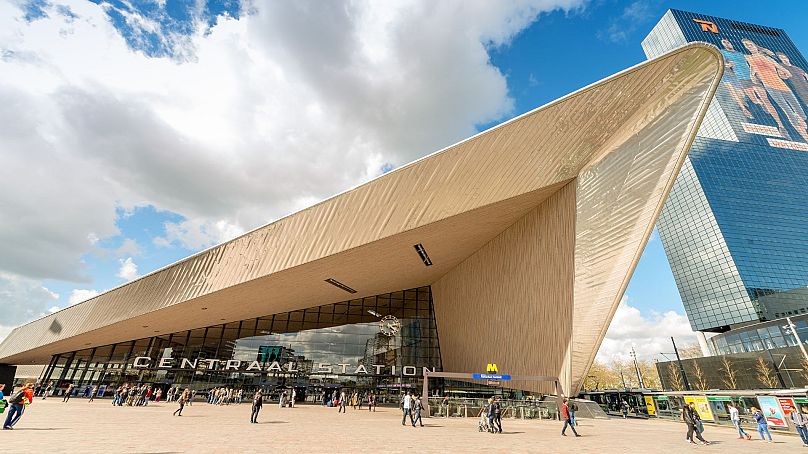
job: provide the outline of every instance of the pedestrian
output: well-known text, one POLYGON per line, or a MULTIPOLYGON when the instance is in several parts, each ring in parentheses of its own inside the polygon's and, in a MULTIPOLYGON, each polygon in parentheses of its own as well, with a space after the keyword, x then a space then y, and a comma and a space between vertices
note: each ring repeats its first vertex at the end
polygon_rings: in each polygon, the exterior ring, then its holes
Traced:
POLYGON ((772 438, 768 428, 768 424, 766 419, 760 410, 755 407, 752 407, 752 412, 755 419, 758 425, 758 431, 760 435, 762 440, 766 441, 764 434, 768 435, 769 440, 767 441, 770 443, 772 442, 772 438))
POLYGON ((574 400, 570 400, 568 405, 569 409, 571 424, 573 426, 577 425, 576 424, 575 412, 577 412, 578 408, 576 402, 575 404, 574 400))
POLYGON ((98 386, 93 386, 93 387, 90 394, 88 402, 93 402, 94 398, 97 396, 98 390, 98 386))
POLYGON ((751 440, 751 435, 745 432, 741 425, 739 411, 736 406, 732 402, 728 402, 730 417, 731 421, 738 431, 739 435, 739 439, 751 440))
POLYGON ((406 425, 405 421, 407 416, 409 416, 413 427, 415 427, 415 425, 412 413, 412 406, 413 400, 410 392, 409 391, 402 397, 401 407, 403 412, 402 425, 406 425))
POLYGON ((291 408, 294 408, 296 399, 297 399, 297 393, 295 388, 293 388, 292 391, 291 395, 291 399, 290 404, 291 404, 291 408))
POLYGON ((42 397, 42 400, 45 400, 48 395, 51 394, 54 387, 53 386, 53 381, 49 381, 46 387, 42 397))
POLYGON ((804 446, 808 446, 808 428, 806 428, 806 424, 808 424, 808 416, 805 415, 808 414, 808 407, 796 407, 790 414, 791 419, 795 426, 797 431, 802 439, 804 446))
POLYGON ((63 402, 65 402, 69 401, 75 386, 73 383, 70 383, 67 388, 67 389, 63 398, 63 402))
POLYGON ((502 409, 501 398, 497 395, 494 399, 494 423, 498 429, 498 433, 502 433, 502 428, 501 419, 502 409))
POLYGON ((685 406, 682 411, 682 419, 687 425, 687 429, 686 439, 692 444, 696 444, 693 439, 694 433, 703 445, 709 445, 709 442, 705 440, 697 429, 701 419, 695 408, 695 403, 690 401, 690 404, 685 406))
POLYGON ((423 405, 420 396, 415 396, 414 406, 415 418, 413 422, 413 426, 414 428, 417 421, 420 425, 420 427, 424 427, 421 416, 421 412, 423 408, 423 405))
POLYGON ((154 401, 155 403, 159 403, 162 395, 162 389, 160 388, 158 388, 155 393, 155 397, 154 401))
POLYGON ((580 437, 572 423, 569 410, 568 399, 564 398, 562 402, 561 411, 561 416, 564 422, 561 433, 562 436, 566 436, 565 432, 568 426, 570 427, 576 437, 580 437))
POLYGON ((251 416, 251 423, 257 423, 257 418, 263 404, 263 395, 260 389, 255 393, 252 403, 251 416))
POLYGON ((187 388, 186 388, 177 401, 179 406, 177 410, 175 410, 173 414, 181 417, 181 413, 189 397, 190 393, 189 389, 187 388))
POLYGON ((34 399, 33 383, 27 383, 19 390, 10 396, 9 401, 11 408, 8 413, 5 421, 3 427, 4 430, 12 430, 14 425, 19 421, 25 409, 26 405, 29 405, 34 399))
POLYGON ((195 389, 190 392, 190 393, 188 401, 188 405, 192 405, 194 399, 197 392, 195 389))
POLYGON ((628 404, 624 399, 621 403, 621 407, 622 417, 625 419, 627 419, 628 412, 629 406, 628 404))
POLYGON ((375 394, 371 392, 369 395, 368 400, 368 411, 375 411, 375 394))
POLYGON ((347 398, 345 390, 342 390, 340 394, 338 404, 339 406, 338 413, 343 412, 347 413, 347 398))

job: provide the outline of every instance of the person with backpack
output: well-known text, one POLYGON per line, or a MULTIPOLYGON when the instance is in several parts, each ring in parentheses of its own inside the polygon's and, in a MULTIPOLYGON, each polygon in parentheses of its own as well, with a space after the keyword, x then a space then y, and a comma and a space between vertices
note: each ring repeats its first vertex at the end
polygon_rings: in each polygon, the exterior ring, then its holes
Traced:
POLYGON ((790 417, 802 441, 804 446, 808 446, 808 431, 806 428, 806 424, 808 424, 808 418, 805 413, 808 409, 805 407, 796 407, 790 412, 790 417))
POLYGON ((561 435, 566 436, 565 432, 568 426, 570 427, 576 437, 580 437, 571 421, 569 407, 568 399, 564 398, 560 409, 561 417, 564 421, 564 426, 563 424, 561 435))
POLYGON ((502 407, 499 396, 494 397, 492 411, 493 416, 492 421, 492 429, 494 433, 502 433, 501 416, 502 411, 502 407))
POLYGON ((685 405, 682 411, 682 419, 688 427, 686 438, 691 444, 696 444, 693 439, 694 433, 703 445, 707 445, 711 444, 701 436, 701 432, 697 429, 701 422, 701 418, 695 408, 695 403, 690 401, 689 405, 685 405))
POLYGON ((33 387, 33 383, 26 383, 22 388, 12 395, 10 396, 9 401, 11 408, 9 411, 3 426, 3 430, 11 430, 21 417, 25 409, 25 405, 30 404, 33 400, 34 396, 33 387))
POLYGON ((576 424, 575 412, 578 410, 577 404, 574 401, 570 400, 568 405, 570 417, 571 425, 574 427, 576 424))
POLYGON ((424 426, 422 420, 421 413, 423 408, 423 404, 419 396, 415 396, 414 405, 415 420, 413 421, 413 425, 415 428, 415 422, 419 422, 421 428, 424 426))

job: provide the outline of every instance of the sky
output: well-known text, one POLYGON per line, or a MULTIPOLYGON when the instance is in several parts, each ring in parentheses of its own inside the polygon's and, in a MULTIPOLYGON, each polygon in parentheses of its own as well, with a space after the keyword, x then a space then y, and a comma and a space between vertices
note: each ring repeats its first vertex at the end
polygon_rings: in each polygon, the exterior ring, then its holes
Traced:
MULTIPOLYGON (((776 9, 754 1, 723 2, 630 0, 443 1, 368 2, 110 1, 0 1, 0 338, 18 325, 79 302, 328 197, 644 60, 640 42, 669 7, 784 28, 800 50, 808 51, 808 8, 802 1, 778 2, 776 9)), ((642 359, 670 351, 670 335, 683 343, 695 342, 658 236, 654 231, 599 353, 600 360, 625 359, 633 345, 642 359)))

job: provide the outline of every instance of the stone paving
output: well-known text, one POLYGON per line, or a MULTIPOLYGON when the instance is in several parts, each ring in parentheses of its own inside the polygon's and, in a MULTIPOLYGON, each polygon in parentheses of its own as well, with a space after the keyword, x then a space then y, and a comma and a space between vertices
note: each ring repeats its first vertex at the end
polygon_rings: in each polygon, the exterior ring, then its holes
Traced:
POLYGON ((113 407, 108 400, 87 401, 75 398, 64 404, 59 398, 37 399, 27 410, 14 430, 1 432, 0 447, 4 452, 137 453, 164 453, 187 452, 199 453, 286 452, 300 453, 421 452, 549 453, 700 452, 765 453, 803 451, 798 437, 774 433, 775 443, 763 443, 758 439, 743 441, 735 439, 736 432, 730 428, 707 426, 704 437, 714 442, 711 446, 689 445, 684 440, 684 425, 675 422, 655 420, 581 420, 578 429, 582 437, 560 437, 560 422, 504 420, 504 434, 478 433, 476 418, 426 419, 424 428, 402 427, 399 410, 380 407, 376 413, 349 409, 347 414, 338 414, 337 409, 311 405, 280 409, 276 404, 264 405, 258 424, 249 424, 250 405, 212 406, 199 402, 185 408, 181 417, 171 416, 177 404, 151 404, 147 407, 113 407))

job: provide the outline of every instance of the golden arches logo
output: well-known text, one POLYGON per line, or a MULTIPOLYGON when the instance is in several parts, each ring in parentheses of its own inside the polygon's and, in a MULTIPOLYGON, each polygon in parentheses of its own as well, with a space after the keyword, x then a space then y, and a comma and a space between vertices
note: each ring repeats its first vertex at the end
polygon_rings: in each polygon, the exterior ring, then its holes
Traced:
POLYGON ((487 366, 487 373, 498 373, 498 368, 496 364, 494 363, 488 363, 487 366))

